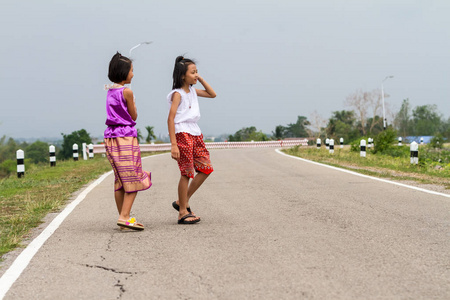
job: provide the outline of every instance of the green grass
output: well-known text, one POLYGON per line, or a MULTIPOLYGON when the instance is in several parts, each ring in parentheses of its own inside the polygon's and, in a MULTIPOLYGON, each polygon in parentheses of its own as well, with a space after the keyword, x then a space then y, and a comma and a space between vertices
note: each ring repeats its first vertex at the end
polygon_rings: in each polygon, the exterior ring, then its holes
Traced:
MULTIPOLYGON (((334 154, 330 154, 323 146, 320 150, 315 147, 296 147, 284 150, 285 153, 318 162, 347 169, 368 175, 399 180, 412 180, 424 183, 441 185, 450 190, 450 164, 434 162, 420 157, 421 152, 419 149, 419 165, 410 164, 410 157, 405 155, 398 157, 393 157, 389 155, 378 154, 374 154, 369 149, 365 158, 361 157, 359 152, 353 152, 347 147, 342 149, 338 146, 335 150, 334 154)), ((448 157, 445 157, 444 161, 448 161, 448 157)))

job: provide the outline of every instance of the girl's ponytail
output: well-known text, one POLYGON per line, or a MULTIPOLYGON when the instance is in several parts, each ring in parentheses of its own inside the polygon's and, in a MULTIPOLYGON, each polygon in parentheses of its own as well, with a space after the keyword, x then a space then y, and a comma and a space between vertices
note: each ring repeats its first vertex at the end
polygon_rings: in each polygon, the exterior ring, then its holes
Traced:
POLYGON ((175 64, 179 63, 185 58, 182 56, 178 56, 175 61, 175 64))

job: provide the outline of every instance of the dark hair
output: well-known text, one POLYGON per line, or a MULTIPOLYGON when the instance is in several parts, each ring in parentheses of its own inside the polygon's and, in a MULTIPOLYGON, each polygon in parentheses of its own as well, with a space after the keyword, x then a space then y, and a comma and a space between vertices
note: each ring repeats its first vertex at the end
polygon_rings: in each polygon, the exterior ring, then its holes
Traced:
POLYGON ((173 84, 172 89, 177 89, 182 87, 184 82, 183 81, 183 77, 186 73, 188 69, 188 65, 195 64, 195 61, 190 59, 185 58, 182 56, 178 56, 175 61, 175 64, 173 74, 173 84))
POLYGON ((122 56, 118 51, 112 58, 110 62, 109 67, 108 77, 112 82, 117 83, 121 82, 127 79, 127 77, 131 68, 132 61, 128 58, 124 56, 122 56))

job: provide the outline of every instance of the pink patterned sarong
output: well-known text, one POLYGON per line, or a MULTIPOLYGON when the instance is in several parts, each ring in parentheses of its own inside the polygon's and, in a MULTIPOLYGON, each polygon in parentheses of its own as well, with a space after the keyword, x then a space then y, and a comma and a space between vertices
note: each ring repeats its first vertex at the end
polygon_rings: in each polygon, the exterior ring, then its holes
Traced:
POLYGON ((140 148, 136 137, 117 137, 115 138, 106 138, 104 139, 107 157, 113 169, 115 176, 115 180, 114 187, 115 191, 122 189, 122 188, 128 193, 140 191, 150 188, 152 184, 151 179, 151 173, 142 170, 142 166, 140 148))

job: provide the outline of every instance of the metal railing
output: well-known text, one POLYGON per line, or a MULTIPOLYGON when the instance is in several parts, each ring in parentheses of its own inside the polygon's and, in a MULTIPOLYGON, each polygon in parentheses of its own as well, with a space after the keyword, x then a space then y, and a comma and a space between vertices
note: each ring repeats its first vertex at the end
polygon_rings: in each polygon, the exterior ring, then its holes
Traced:
MULTIPOLYGON (((230 149, 253 148, 290 147, 301 145, 304 146, 308 146, 308 139, 295 139, 272 141, 243 142, 206 142, 205 144, 207 149, 230 149)), ((170 151, 171 149, 171 143, 165 143, 163 144, 140 144, 141 152, 170 151)), ((94 153, 106 153, 105 148, 103 144, 98 145, 94 145, 94 153)))

